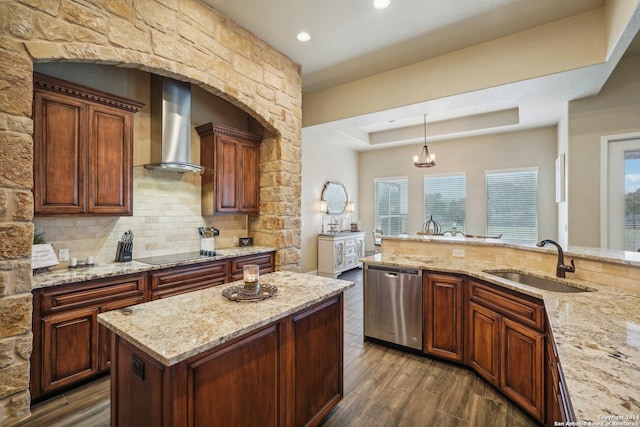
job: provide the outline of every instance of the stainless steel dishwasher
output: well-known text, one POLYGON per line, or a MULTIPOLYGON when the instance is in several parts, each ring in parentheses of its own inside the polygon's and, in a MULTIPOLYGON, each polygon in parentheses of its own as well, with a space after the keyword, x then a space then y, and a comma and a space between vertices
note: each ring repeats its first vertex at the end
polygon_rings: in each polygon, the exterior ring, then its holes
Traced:
POLYGON ((420 350, 422 349, 423 322, 423 302, 422 271, 418 269, 391 267, 366 264, 364 275, 364 336, 403 346, 420 350))

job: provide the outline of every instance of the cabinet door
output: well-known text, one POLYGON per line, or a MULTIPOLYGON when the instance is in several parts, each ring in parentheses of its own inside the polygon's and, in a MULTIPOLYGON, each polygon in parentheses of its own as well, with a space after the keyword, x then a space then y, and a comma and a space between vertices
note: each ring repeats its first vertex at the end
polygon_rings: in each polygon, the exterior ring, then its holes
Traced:
POLYGON ((496 386, 498 385, 499 365, 500 315, 486 308, 471 301, 469 303, 468 338, 468 363, 477 373, 496 386))
POLYGON ((132 215, 131 203, 132 195, 132 114, 116 109, 97 105, 89 107, 88 169, 89 169, 87 190, 88 212, 97 214, 132 215))
POLYGON ((539 420, 543 420, 544 408, 544 335, 509 319, 503 317, 501 329, 502 348, 500 386, 503 393, 532 415, 539 420))
POLYGON ((259 147, 262 137, 253 133, 214 123, 207 123, 197 127, 196 130, 200 136, 201 158, 201 165, 214 169, 214 174, 203 174, 201 187, 202 209, 202 215, 211 215, 217 213, 257 213, 259 209, 259 147))
MULTIPOLYGON (((285 425, 285 416, 278 402, 286 395, 281 378, 286 367, 281 349, 283 331, 280 323, 276 323, 246 335, 237 341, 212 353, 187 364, 188 390, 184 395, 188 400, 189 411, 188 420, 184 425, 197 426, 278 426, 285 425)), ((128 406, 135 405, 135 395, 130 403, 127 399, 120 399, 128 406)))
MULTIPOLYGON (((102 372, 110 368, 111 362, 111 332, 105 327, 99 324, 97 329, 98 337, 98 371, 102 372)), ((139 296, 139 297, 113 302, 100 307, 99 311, 100 313, 122 308, 137 304, 144 303, 144 296, 139 296)))
POLYGON ((85 309, 47 317, 42 320, 43 346, 43 355, 42 386, 43 392, 53 391, 57 388, 65 386, 92 375, 97 372, 97 360, 96 356, 97 340, 97 309, 85 309))
POLYGON ((243 142, 239 144, 239 163, 237 169, 239 171, 238 184, 238 192, 240 196, 240 202, 239 211, 245 213, 257 213, 259 210, 259 174, 258 145, 243 142))
POLYGON ((424 300, 425 313, 424 324, 425 338, 423 350, 427 353, 448 359, 458 361, 463 361, 463 294, 464 278, 453 276, 433 274, 428 274, 424 276, 425 287, 424 300))
POLYGON ((317 425, 322 419, 342 397, 343 393, 343 304, 341 295, 293 316, 293 353, 295 357, 292 395, 294 396, 294 425, 298 426, 309 425, 317 425))
POLYGON ((343 240, 339 240, 334 242, 334 271, 342 270, 345 265, 344 261, 345 257, 345 244, 343 240))
POLYGON ((86 144, 85 144, 87 128, 86 103, 54 94, 35 91, 34 98, 34 214, 85 213, 86 144))
POLYGON ((225 135, 218 135, 216 138, 216 168, 217 182, 216 211, 219 212, 235 213, 239 212, 241 204, 240 196, 238 193, 238 180, 237 167, 239 163, 239 154, 238 145, 234 139, 225 135))
POLYGON ((358 238, 356 241, 356 249, 358 261, 358 264, 361 264, 359 260, 363 257, 365 252, 364 249, 364 238, 358 238))

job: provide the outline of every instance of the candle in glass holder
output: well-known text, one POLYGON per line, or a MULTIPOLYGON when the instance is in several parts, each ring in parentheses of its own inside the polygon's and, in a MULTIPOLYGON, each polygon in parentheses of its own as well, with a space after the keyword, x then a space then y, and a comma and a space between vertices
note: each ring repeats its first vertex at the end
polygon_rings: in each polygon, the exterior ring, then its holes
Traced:
POLYGON ((248 293, 257 293, 259 289, 259 265, 248 264, 248 265, 243 266, 243 272, 244 290, 248 293))

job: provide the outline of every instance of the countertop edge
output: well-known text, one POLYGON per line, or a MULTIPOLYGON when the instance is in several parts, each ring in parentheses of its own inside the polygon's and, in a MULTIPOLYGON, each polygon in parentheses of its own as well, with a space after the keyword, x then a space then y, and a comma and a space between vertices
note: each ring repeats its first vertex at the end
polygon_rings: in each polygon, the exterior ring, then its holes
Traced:
MULTIPOLYGON (((282 276, 281 280, 288 280, 295 275, 299 281, 311 277, 315 280, 324 281, 334 287, 324 291, 319 295, 311 295, 301 303, 293 306, 288 306, 284 302, 281 310, 274 314, 251 323, 240 328, 221 335, 170 357, 165 356, 141 340, 116 325, 114 320, 120 320, 128 315, 126 310, 116 310, 99 314, 98 323, 120 336, 165 366, 172 366, 191 357, 211 349, 303 310, 316 304, 338 295, 355 286, 354 282, 337 279, 332 279, 300 273, 284 272, 268 273, 262 277, 273 280, 276 275, 282 276)), ((230 302, 221 296, 222 289, 243 283, 240 281, 179 295, 161 300, 164 304, 171 303, 172 300, 177 302, 189 295, 193 298, 197 298, 205 293, 213 293, 219 301, 230 302)), ((260 304, 261 300, 257 302, 233 302, 239 307, 246 307, 250 304, 260 304)), ((156 303, 153 301, 134 306, 138 308, 156 303)), ((275 296, 272 301, 276 300, 275 296)))
POLYGON ((87 281, 121 276, 182 266, 208 263, 233 258, 264 253, 275 252, 275 248, 263 246, 254 246, 256 247, 218 249, 219 256, 202 258, 183 261, 169 262, 164 264, 158 265, 149 264, 134 260, 127 262, 112 262, 89 267, 74 269, 60 269, 42 273, 34 274, 32 280, 32 290, 58 286, 67 284, 78 283, 87 281))

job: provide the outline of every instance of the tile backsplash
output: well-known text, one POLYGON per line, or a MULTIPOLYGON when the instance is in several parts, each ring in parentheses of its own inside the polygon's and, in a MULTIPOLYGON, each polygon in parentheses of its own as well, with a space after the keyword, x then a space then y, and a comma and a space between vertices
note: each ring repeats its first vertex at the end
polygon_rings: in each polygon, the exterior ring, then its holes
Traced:
MULTIPOLYGON (((193 173, 180 174, 145 170, 141 165, 133 168, 133 216, 127 217, 34 217, 33 222, 38 233, 44 232, 47 243, 51 243, 58 254, 58 249, 68 248, 70 257, 82 258, 88 256, 93 256, 97 264, 114 261, 118 241, 127 230, 132 230, 134 235, 133 258, 139 258, 185 252, 200 251, 200 238, 197 228, 203 226, 214 226, 220 230, 220 236, 216 237, 215 242, 217 248, 228 248, 237 246, 239 237, 247 237, 247 215, 237 215, 201 216, 200 176, 193 173)), ((65 267, 66 262, 59 265, 65 267)))

